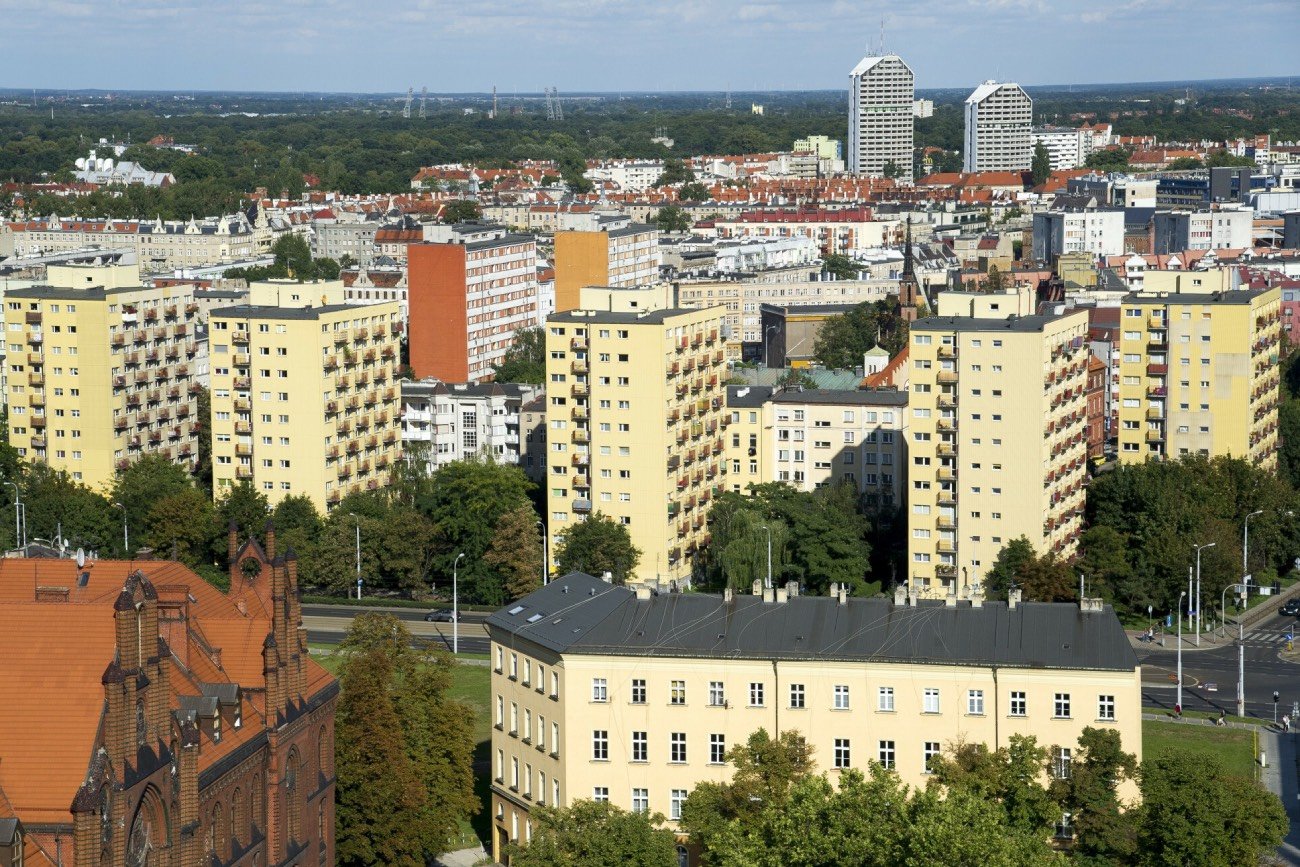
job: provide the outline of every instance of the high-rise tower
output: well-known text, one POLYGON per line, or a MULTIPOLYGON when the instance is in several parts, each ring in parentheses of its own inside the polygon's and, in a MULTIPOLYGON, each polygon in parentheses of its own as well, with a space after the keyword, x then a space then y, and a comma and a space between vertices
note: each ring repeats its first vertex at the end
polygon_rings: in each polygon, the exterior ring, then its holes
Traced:
POLYGON ((1033 152, 1031 137, 1032 113, 1032 100, 1018 84, 986 81, 973 91, 964 104, 965 128, 963 172, 1001 171, 1025 171, 1031 168, 1033 152))
POLYGON ((898 55, 882 53, 878 56, 867 56, 851 71, 848 142, 848 163, 850 172, 875 176, 890 174, 901 180, 911 180, 913 176, 913 128, 914 73, 898 55), (886 171, 892 163, 893 171, 886 171))

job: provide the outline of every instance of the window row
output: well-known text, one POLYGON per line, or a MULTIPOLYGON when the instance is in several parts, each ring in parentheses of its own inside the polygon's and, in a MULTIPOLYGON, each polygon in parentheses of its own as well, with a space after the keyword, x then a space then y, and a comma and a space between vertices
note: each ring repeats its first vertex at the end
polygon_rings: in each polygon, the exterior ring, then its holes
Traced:
MULTIPOLYGON (((636 763, 650 762, 649 731, 635 731, 631 732, 629 761, 636 763)), ((671 732, 668 737, 668 748, 667 755, 669 763, 680 764, 688 762, 687 734, 683 732, 671 732)), ((610 761, 610 745, 609 730, 599 729, 592 732, 592 761, 610 761)), ((719 733, 709 733, 708 764, 724 764, 726 760, 726 735, 719 733)))

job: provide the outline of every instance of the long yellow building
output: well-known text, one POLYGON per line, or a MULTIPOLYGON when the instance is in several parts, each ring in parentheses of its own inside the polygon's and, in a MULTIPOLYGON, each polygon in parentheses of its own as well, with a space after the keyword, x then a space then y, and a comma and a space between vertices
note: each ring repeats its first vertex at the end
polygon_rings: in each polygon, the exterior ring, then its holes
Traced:
MULTIPOLYGON (((908 600, 904 587, 893 599, 799 596, 792 586, 734 596, 623 588, 574 572, 488 617, 491 652, 493 857, 504 864, 507 843, 528 843, 536 806, 565 807, 580 799, 606 800, 624 809, 662 813, 675 828, 684 800, 699 782, 726 782, 733 771, 724 754, 761 727, 773 734, 796 729, 812 744, 818 773, 881 763, 913 786, 925 786, 931 759, 960 742, 1005 747, 1013 735, 1028 735, 1052 751, 1052 773, 1065 775, 1085 726, 1118 730, 1124 749, 1141 757, 1141 680, 1138 662, 1114 612, 1092 598, 1079 605, 1020 602, 1015 591, 1008 602, 908 600)), ((693 857, 684 838, 679 858, 693 857)), ((1131 799, 1135 787, 1127 785, 1120 795, 1131 799)))
POLYGON ((1209 285, 1212 274, 1183 274, 1174 292, 1144 291, 1125 297, 1120 321, 1118 458, 1127 462, 1195 455, 1242 457, 1261 467, 1277 469, 1281 336, 1281 288, 1198 291, 1202 276, 1209 285))
POLYGON ((638 312, 602 312, 578 310, 554 314, 547 320, 547 502, 549 538, 553 550, 563 532, 596 511, 623 523, 641 554, 635 580, 665 582, 690 579, 697 551, 707 543, 707 517, 713 498, 723 489, 723 430, 730 419, 724 408, 726 366, 720 331, 723 308, 667 309, 638 312))
POLYGON ((965 594, 980 584, 1005 544, 1023 535, 1042 553, 1074 554, 1081 533, 1086 465, 1086 373, 1088 357, 1086 312, 987 318, 944 316, 916 320, 911 330, 908 578, 914 592, 923 595, 965 594))
POLYGON ((7 292, 5 298, 8 329, 9 438, 22 457, 65 471, 74 479, 103 490, 111 485, 117 473, 144 454, 159 454, 190 467, 197 456, 198 436, 195 331, 199 312, 190 286, 142 287, 135 266, 52 266, 47 274, 52 284, 7 292))
POLYGON ((309 306, 244 305, 217 309, 211 313, 212 453, 215 497, 223 497, 234 484, 248 480, 274 504, 289 495, 307 495, 322 509, 332 508, 345 494, 386 486, 392 465, 400 453, 400 391, 393 374, 399 355, 400 315, 397 301, 360 306, 341 305, 309 306))

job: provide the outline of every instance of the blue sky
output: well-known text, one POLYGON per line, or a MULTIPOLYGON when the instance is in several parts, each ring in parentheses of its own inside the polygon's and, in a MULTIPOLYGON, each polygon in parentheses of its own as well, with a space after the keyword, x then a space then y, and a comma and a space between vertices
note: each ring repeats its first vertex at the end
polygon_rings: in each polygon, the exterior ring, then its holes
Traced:
POLYGON ((7 31, 4 87, 396 91, 427 86, 431 92, 481 91, 598 90, 822 89, 847 87, 847 74, 886 21, 887 48, 904 56, 916 73, 918 87, 967 87, 987 78, 1044 84, 1300 75, 1293 44, 1299 0, 1257 0, 1245 16, 1220 0, 846 0, 410 0, 391 4, 365 0, 125 0, 0 0, 0 17, 7 31))

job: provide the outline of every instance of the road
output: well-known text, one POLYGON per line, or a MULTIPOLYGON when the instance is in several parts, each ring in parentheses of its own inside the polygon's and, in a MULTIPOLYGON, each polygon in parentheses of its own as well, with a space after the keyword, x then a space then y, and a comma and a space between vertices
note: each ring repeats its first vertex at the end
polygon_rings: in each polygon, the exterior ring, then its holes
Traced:
MULTIPOLYGON (((1268 720, 1273 719, 1274 705, 1272 699, 1274 691, 1280 693, 1279 715, 1290 712, 1292 703, 1300 700, 1300 665, 1280 659, 1279 654, 1285 647, 1289 629, 1297 628, 1297 618, 1275 614, 1247 629, 1245 635, 1246 715, 1268 720)), ((1212 649, 1193 649, 1192 639, 1184 636, 1183 668, 1184 674, 1183 704, 1186 709, 1235 712, 1236 690, 1238 671, 1238 651, 1233 640, 1215 640, 1212 649)), ((1137 654, 1143 666, 1143 702, 1145 706, 1172 709, 1176 701, 1176 685, 1173 678, 1176 667, 1175 639, 1167 634, 1165 648, 1155 644, 1141 648, 1137 654)), ((1202 647, 1210 644, 1202 635, 1202 647)))
MULTIPOLYGON (((416 639, 434 641, 451 651, 453 644, 452 623, 423 621, 427 610, 403 608, 382 608, 336 605, 302 605, 303 623, 307 629, 309 643, 333 645, 341 641, 353 618, 358 613, 381 611, 395 616, 405 623, 416 639)), ((462 612, 460 628, 459 644, 461 653, 488 654, 489 643, 483 622, 488 615, 484 612, 462 612)))

